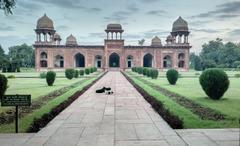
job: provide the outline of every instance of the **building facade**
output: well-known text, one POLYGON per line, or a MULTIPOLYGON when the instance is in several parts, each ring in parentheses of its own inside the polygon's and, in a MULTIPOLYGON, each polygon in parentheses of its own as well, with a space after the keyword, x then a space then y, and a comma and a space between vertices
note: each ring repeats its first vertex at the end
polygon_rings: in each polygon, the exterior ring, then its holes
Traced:
POLYGON ((166 44, 162 44, 161 40, 156 35, 152 40, 151 45, 147 46, 125 46, 122 36, 124 31, 120 24, 108 24, 106 30, 106 37, 104 41, 104 45, 78 45, 76 38, 72 35, 68 36, 65 45, 61 44, 61 38, 54 28, 53 21, 45 15, 39 19, 38 18, 37 26, 35 30, 36 34, 36 40, 34 45, 35 49, 35 62, 37 71, 56 70, 63 70, 67 68, 81 68, 94 66, 100 69, 107 70, 124 70, 136 66, 153 67, 161 70, 165 70, 172 68, 183 71, 188 71, 189 67, 189 51, 191 47, 188 42, 189 31, 188 28, 188 23, 180 17, 173 23, 172 31, 166 39, 166 44))

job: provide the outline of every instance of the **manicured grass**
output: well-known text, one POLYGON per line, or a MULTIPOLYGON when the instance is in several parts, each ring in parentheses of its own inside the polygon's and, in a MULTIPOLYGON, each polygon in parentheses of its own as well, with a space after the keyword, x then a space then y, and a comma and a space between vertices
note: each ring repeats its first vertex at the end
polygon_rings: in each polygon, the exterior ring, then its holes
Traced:
MULTIPOLYGON (((26 131, 31 124, 33 122, 34 118, 40 118, 43 114, 48 113, 51 109, 55 107, 64 101, 68 99, 67 98, 74 94, 74 93, 83 89, 83 87, 84 87, 91 83, 95 80, 101 75, 99 73, 97 76, 90 78, 86 79, 87 81, 82 83, 82 84, 76 87, 71 89, 67 92, 57 97, 50 101, 46 104, 45 104, 39 109, 34 110, 33 112, 25 116, 19 120, 19 131, 22 132, 26 132, 26 131)), ((2 125, 0 127, 0 132, 14 132, 14 123, 10 123, 12 124, 8 124, 2 125)))
MULTIPOLYGON (((206 97, 205 93, 203 92, 199 83, 198 78, 180 78, 175 86, 169 84, 166 78, 159 78, 156 80, 144 77, 142 78, 166 89, 184 96, 199 103, 204 106, 206 106, 215 110, 219 111, 227 116, 226 120, 219 121, 203 120, 194 114, 188 109, 181 106, 169 98, 163 95, 149 86, 136 79, 134 76, 131 76, 132 79, 146 91, 158 99, 162 101, 167 108, 175 114, 182 118, 184 122, 184 128, 226 128, 239 127, 238 120, 240 117, 240 112, 239 114, 240 108, 239 104, 240 102, 239 96, 240 90, 240 78, 230 78, 230 87, 226 94, 225 94, 223 99, 219 101, 214 101, 206 97)), ((138 75, 128 71, 128 75, 138 75)))

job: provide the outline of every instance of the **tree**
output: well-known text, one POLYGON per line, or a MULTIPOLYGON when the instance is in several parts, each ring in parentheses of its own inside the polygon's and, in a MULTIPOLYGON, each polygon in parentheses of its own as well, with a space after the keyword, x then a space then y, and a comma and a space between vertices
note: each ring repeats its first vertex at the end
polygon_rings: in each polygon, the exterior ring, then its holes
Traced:
POLYGON ((16 0, 0 0, 0 9, 1 9, 5 12, 6 16, 8 14, 12 14, 12 10, 15 6, 16 2, 16 0))
POLYGON ((141 46, 143 46, 144 42, 145 44, 145 39, 140 39, 142 40, 138 40, 138 44, 141 46))
POLYGON ((220 59, 219 63, 224 64, 226 65, 224 66, 231 68, 235 66, 233 65, 236 60, 240 60, 240 48, 237 46, 238 45, 231 42, 227 42, 229 43, 226 43, 222 49, 220 51, 220 59))
POLYGON ((194 61, 194 69, 198 71, 201 71, 202 69, 202 62, 200 57, 199 56, 195 56, 194 61))
POLYGON ((8 53, 9 58, 13 61, 12 62, 17 64, 17 66, 22 67, 33 67, 34 65, 34 50, 32 46, 28 46, 27 44, 23 44, 19 46, 13 46, 9 48, 9 55, 8 53))

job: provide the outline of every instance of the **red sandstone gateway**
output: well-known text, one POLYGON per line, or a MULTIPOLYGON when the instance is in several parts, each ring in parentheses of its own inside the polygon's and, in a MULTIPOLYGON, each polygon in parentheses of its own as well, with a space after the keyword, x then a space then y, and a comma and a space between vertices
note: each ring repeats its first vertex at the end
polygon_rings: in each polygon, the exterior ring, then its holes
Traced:
POLYGON ((160 39, 156 36, 153 38, 150 46, 124 46, 124 39, 122 39, 122 34, 124 31, 120 24, 111 24, 107 25, 106 33, 106 37, 104 45, 78 45, 76 38, 71 34, 67 39, 65 45, 61 45, 61 37, 54 29, 53 21, 45 15, 37 21, 37 26, 35 30, 36 34, 36 41, 34 45, 35 49, 35 56, 36 69, 37 71, 56 70, 63 70, 66 68, 81 68, 94 66, 100 69, 108 70, 111 69, 124 70, 136 66, 153 67, 162 70, 172 68, 179 70, 186 71, 189 69, 189 51, 191 47, 188 42, 188 36, 190 32, 188 30, 188 23, 180 17, 173 23, 172 31, 166 39, 166 44, 162 44, 160 39))

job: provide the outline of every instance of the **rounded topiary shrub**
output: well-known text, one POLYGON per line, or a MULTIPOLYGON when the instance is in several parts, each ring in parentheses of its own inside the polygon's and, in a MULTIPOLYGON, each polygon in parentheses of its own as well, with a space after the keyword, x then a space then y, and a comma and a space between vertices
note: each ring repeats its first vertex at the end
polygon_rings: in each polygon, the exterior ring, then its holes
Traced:
POLYGON ((146 72, 146 76, 149 77, 151 77, 151 69, 149 67, 146 72))
POLYGON ((46 77, 46 72, 42 72, 41 74, 40 72, 40 78, 45 79, 46 77))
POLYGON ((75 70, 74 77, 77 78, 79 77, 79 74, 78 70, 75 70))
POLYGON ((48 71, 46 75, 46 79, 48 86, 52 86, 54 82, 56 77, 56 73, 53 71, 48 71))
POLYGON ((87 68, 86 67, 85 72, 86 75, 90 74, 90 70, 91 69, 87 68))
POLYGON ((75 74, 75 70, 73 69, 66 69, 65 71, 65 75, 67 79, 72 80, 70 79, 74 78, 75 74))
POLYGON ((147 74, 147 72, 148 68, 144 67, 143 68, 143 75, 146 76, 147 74))
POLYGON ((169 69, 166 74, 167 79, 168 81, 171 85, 175 85, 178 79, 179 75, 177 70, 173 69, 169 69))
POLYGON ((84 74, 84 70, 80 70, 79 72, 80 76, 83 76, 84 74))
POLYGON ((201 75, 199 79, 200 83, 202 87, 202 88, 207 95, 212 99, 217 100, 221 98, 227 90, 229 86, 229 80, 227 75, 223 70, 219 69, 206 69, 201 75))
POLYGON ((158 70, 156 69, 152 69, 151 72, 151 78, 153 79, 157 79, 158 77, 158 70))
POLYGON ((3 97, 6 91, 7 87, 8 80, 7 79, 4 75, 0 74, 0 99, 3 97))

